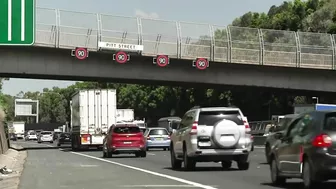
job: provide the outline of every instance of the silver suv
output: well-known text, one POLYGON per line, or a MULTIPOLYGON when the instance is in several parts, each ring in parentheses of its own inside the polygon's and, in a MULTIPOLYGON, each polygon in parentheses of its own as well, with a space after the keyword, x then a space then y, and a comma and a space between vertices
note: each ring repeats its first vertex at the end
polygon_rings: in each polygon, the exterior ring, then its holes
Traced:
POLYGON ((251 130, 246 119, 239 108, 221 107, 197 108, 192 109, 185 113, 179 126, 172 131, 170 148, 171 150, 171 165, 173 169, 180 169, 183 161, 185 171, 195 169, 196 162, 221 162, 223 168, 228 169, 232 166, 232 161, 236 161, 239 169, 242 170, 247 170, 249 167, 249 156, 252 146, 251 130))

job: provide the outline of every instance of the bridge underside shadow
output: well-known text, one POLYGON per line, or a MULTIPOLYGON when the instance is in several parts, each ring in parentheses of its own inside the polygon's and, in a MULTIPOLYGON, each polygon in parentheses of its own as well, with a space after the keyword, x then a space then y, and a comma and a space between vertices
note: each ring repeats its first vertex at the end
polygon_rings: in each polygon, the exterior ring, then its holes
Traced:
POLYGON ((203 71, 192 68, 192 60, 187 60, 171 59, 170 64, 166 67, 162 68, 152 64, 152 57, 132 56, 130 61, 122 65, 114 62, 111 53, 97 52, 90 52, 90 56, 85 60, 78 60, 70 55, 71 50, 39 47, 0 47, 0 77, 24 78, 85 81, 94 81, 124 83, 179 86, 228 89, 247 90, 253 89, 280 92, 285 90, 292 93, 301 94, 319 94, 324 93, 329 94, 336 91, 336 76, 335 71, 329 70, 322 70, 294 68, 238 64, 230 63, 211 63, 209 68, 203 71))

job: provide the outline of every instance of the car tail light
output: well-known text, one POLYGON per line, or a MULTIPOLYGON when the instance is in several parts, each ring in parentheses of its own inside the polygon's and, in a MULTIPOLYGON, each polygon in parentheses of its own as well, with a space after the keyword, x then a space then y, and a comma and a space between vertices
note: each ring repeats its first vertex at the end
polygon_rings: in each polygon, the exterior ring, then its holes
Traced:
POLYGON ((326 134, 322 134, 318 135, 313 139, 312 144, 313 146, 318 147, 330 147, 332 144, 332 139, 326 134))
POLYGON ((90 134, 86 134, 82 135, 81 139, 82 137, 82 142, 84 142, 85 143, 90 141, 90 134))
POLYGON ((245 127, 245 131, 246 133, 250 133, 251 131, 249 124, 247 121, 248 120, 244 120, 243 122, 245 127))
POLYGON ((166 138, 170 139, 172 137, 169 136, 166 138))
POLYGON ((151 137, 147 136, 147 140, 150 140, 150 138, 151 137))
POLYGON ((244 123, 244 125, 246 129, 250 129, 249 123, 245 120, 243 121, 244 123))
POLYGON ((194 122, 192 126, 191 130, 189 134, 192 135, 196 135, 197 134, 197 130, 198 122, 194 122))

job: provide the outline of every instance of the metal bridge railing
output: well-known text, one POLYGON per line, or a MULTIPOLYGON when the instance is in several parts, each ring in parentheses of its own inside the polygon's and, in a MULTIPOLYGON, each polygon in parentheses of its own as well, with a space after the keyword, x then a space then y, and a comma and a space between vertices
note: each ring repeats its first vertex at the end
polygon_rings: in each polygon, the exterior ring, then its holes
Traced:
POLYGON ((249 122, 249 123, 251 130, 251 134, 257 136, 259 135, 262 136, 270 129, 273 124, 273 121, 272 120, 268 120, 266 121, 257 121, 249 122))
POLYGON ((36 19, 36 46, 44 46, 58 48, 65 48, 72 49, 76 47, 86 47, 93 52, 98 50, 97 45, 99 41, 131 44, 144 45, 143 55, 148 56, 154 56, 158 54, 166 54, 173 58, 192 59, 199 57, 207 58, 211 61, 218 63, 235 63, 278 66, 324 69, 336 69, 335 64, 335 35, 323 33, 311 33, 261 29, 230 26, 221 26, 206 24, 171 21, 109 15, 69 11, 41 8, 37 8, 36 19))

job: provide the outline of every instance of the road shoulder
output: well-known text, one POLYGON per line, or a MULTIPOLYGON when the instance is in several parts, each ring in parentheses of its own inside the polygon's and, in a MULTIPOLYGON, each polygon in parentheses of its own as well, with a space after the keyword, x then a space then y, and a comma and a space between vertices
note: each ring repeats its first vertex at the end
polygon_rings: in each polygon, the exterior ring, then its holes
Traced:
POLYGON ((9 149, 5 154, 1 154, 0 157, 0 168, 6 166, 6 168, 13 170, 13 172, 8 174, 1 174, 0 172, 0 189, 17 189, 19 186, 21 174, 22 174, 24 167, 25 160, 27 156, 27 152, 25 151, 18 151, 13 149, 9 149))

